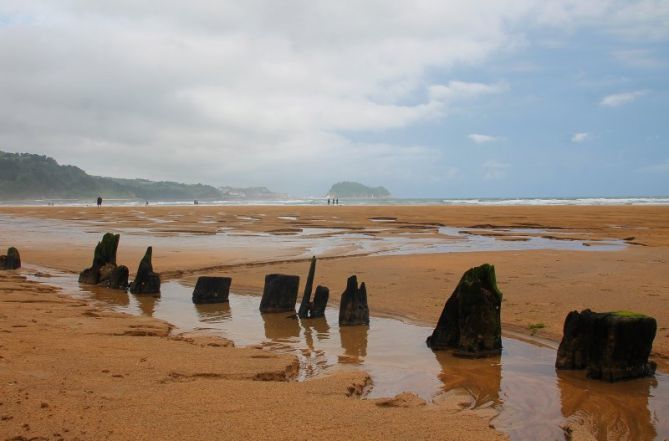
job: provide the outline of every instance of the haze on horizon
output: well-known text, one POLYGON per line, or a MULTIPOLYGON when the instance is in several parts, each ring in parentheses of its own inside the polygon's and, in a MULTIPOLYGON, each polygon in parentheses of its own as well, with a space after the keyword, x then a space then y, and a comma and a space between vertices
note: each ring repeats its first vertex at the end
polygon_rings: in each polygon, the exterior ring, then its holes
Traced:
POLYGON ((95 175, 240 186, 262 185, 293 195, 321 195, 336 181, 349 180, 385 186, 397 197, 498 197, 667 195, 669 187, 669 0, 515 1, 309 2, 147 1, 3 0, 0 9, 0 150, 45 154, 95 175))

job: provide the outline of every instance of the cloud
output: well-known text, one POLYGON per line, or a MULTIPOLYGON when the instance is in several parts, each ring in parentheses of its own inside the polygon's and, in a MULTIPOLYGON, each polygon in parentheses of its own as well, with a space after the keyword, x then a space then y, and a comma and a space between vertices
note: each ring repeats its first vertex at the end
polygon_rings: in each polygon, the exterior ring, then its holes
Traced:
POLYGON ((606 107, 618 107, 630 103, 634 101, 638 98, 646 94, 648 92, 643 90, 638 91, 626 92, 608 95, 602 98, 599 105, 606 107))
POLYGON ((509 89, 504 83, 488 84, 473 82, 455 81, 451 81, 446 85, 437 84, 429 87, 429 96, 433 99, 440 101, 454 101, 464 99, 469 99, 484 95, 499 93, 509 89))
POLYGON ((638 68, 657 68, 665 66, 667 63, 656 55, 652 50, 646 49, 627 49, 625 50, 620 50, 613 52, 613 56, 622 63, 628 66, 638 68))
POLYGON ((469 139, 478 144, 488 143, 497 141, 501 138, 494 136, 474 133, 474 134, 467 135, 469 139))
POLYGON ((505 178, 507 176, 507 172, 510 167, 510 164, 504 163, 494 160, 488 160, 482 165, 483 171, 483 176, 485 180, 493 180, 505 178))
POLYGON ((250 1, 200 0, 186 4, 181 0, 162 0, 158 9, 151 0, 103 2, 84 0, 3 0, 0 5, 0 144, 5 149, 49 154, 66 163, 74 163, 95 174, 242 185, 262 184, 298 194, 327 186, 343 173, 363 181, 368 174, 409 184, 414 181, 453 174, 454 166, 434 148, 394 143, 392 137, 369 143, 355 142, 358 132, 385 132, 431 122, 509 89, 508 85, 494 76, 455 76, 455 72, 473 72, 502 53, 518 51, 538 27, 546 34, 568 27, 601 30, 630 38, 655 38, 669 33, 666 2, 648 0, 630 5, 624 0, 534 2, 426 0, 388 4, 380 0, 365 0, 358 2, 250 1))
POLYGON ((585 132, 577 132, 572 136, 571 141, 573 143, 581 143, 585 141, 589 138, 589 133, 585 132))

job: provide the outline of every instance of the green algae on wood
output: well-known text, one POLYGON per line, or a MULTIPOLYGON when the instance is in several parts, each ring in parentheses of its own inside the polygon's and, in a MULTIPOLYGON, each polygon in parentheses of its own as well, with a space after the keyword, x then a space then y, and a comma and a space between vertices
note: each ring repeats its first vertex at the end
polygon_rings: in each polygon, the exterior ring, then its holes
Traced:
POLYGON ((501 303, 503 295, 497 286, 495 270, 493 265, 484 264, 470 269, 464 273, 460 281, 445 305, 434 332, 427 340, 427 345, 434 350, 455 349, 454 354, 467 357, 482 357, 496 355, 501 352, 501 303))

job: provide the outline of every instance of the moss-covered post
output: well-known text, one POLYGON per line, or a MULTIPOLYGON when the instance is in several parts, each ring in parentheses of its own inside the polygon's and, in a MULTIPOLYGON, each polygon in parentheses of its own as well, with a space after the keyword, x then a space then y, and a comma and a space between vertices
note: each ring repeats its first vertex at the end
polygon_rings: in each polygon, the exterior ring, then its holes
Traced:
POLYGON ((427 340, 427 345, 434 350, 455 349, 455 355, 469 357, 482 357, 500 354, 502 348, 501 335, 501 310, 502 294, 497 286, 494 265, 485 264, 478 267, 474 267, 465 272, 453 293, 447 301, 433 333, 427 340))
POLYGON ((565 319, 563 337, 557 352, 556 369, 585 369, 587 377, 614 382, 620 380, 653 375, 657 366, 649 358, 657 329, 657 324, 654 318, 638 313, 626 311, 599 313, 587 309, 580 312, 574 311, 570 312, 565 319))

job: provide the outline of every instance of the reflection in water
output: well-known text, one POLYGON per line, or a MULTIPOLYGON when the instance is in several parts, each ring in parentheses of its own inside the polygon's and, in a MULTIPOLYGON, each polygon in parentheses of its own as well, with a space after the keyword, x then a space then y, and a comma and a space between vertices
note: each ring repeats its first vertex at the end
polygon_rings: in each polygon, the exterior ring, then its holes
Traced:
POLYGON ((134 295, 135 298, 141 311, 145 315, 153 317, 156 310, 156 306, 160 303, 160 297, 151 295, 134 295))
POLYGON ((329 332, 330 328, 325 317, 320 318, 308 319, 301 319, 300 323, 304 329, 305 342, 308 348, 313 351, 315 349, 314 344, 314 334, 319 342, 329 339, 329 332))
POLYGON ((450 351, 433 351, 441 367, 439 378, 442 382, 444 392, 459 390, 465 391, 472 400, 470 407, 478 407, 490 404, 497 405, 501 403, 499 395, 501 383, 501 356, 479 359, 467 359, 453 356, 450 351))
POLYGON ((503 341, 501 389, 500 398, 503 403, 500 414, 493 421, 494 426, 506 432, 512 440, 534 439, 539 440, 564 440, 564 432, 561 427, 564 423, 560 410, 560 399, 555 372, 555 350, 545 346, 534 345, 505 337, 503 341))
POLYGON ((341 345, 345 355, 354 363, 359 363, 363 361, 367 354, 367 350, 369 326, 341 326, 339 330, 341 345))
POLYGON ((204 322, 217 322, 231 318, 231 310, 229 302, 223 303, 201 304, 194 304, 195 309, 198 315, 200 320, 204 322))
POLYGON ((555 372, 555 349, 504 337, 502 356, 477 360, 455 358, 446 351, 433 352, 424 344, 433 329, 392 319, 373 317, 372 327, 356 326, 339 328, 336 308, 326 309, 326 318, 301 320, 289 313, 259 315, 259 297, 230 294, 230 304, 192 305, 192 289, 174 281, 166 281, 161 287, 162 295, 159 299, 149 296, 129 296, 121 291, 77 285, 76 276, 49 270, 52 276, 48 280, 28 278, 60 287, 66 292, 108 303, 115 310, 135 314, 145 314, 170 322, 183 331, 200 329, 229 338, 238 346, 261 344, 270 350, 297 355, 301 368, 300 380, 352 362, 369 373, 374 384, 368 398, 391 396, 410 390, 428 401, 451 397, 472 407, 493 407, 499 414, 490 421, 497 429, 506 433, 512 441, 539 440, 564 440, 563 424, 574 419, 583 420, 603 439, 620 440, 661 441, 669 438, 669 376, 659 370, 654 379, 641 379, 613 384, 585 379, 582 372, 555 372))
POLYGON ((561 405, 562 415, 567 419, 574 417, 582 419, 592 430, 597 436, 598 440, 605 440, 654 441, 657 436, 648 404, 649 395, 657 386, 656 378, 643 378, 619 383, 614 390, 609 383, 587 380, 582 372, 559 371, 557 375, 561 398, 561 405))
POLYGON ((88 285, 80 284, 81 289, 89 292, 91 297, 92 298, 98 301, 117 306, 129 306, 129 296, 126 291, 101 287, 93 285, 88 285))
POLYGON ((265 337, 270 340, 277 342, 291 342, 298 339, 300 332, 300 326, 296 315, 289 313, 269 313, 265 314, 260 314, 264 323, 265 337))

